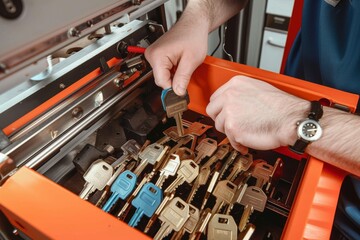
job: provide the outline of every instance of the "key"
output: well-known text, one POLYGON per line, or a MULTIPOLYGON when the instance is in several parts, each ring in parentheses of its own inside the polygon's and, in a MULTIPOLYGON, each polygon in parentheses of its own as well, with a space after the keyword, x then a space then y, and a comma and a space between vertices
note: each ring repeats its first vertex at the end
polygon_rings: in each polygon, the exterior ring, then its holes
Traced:
POLYGON ((165 180, 170 176, 174 176, 176 173, 180 165, 180 159, 178 155, 172 154, 171 154, 170 158, 166 165, 160 170, 160 175, 155 185, 161 188, 165 180))
POLYGON ((219 170, 222 168, 222 164, 221 162, 217 162, 215 166, 215 170, 213 174, 204 197, 200 210, 202 211, 204 208, 215 186, 215 185, 219 178, 220 174, 219 170))
MULTIPOLYGON (((185 134, 191 134, 199 137, 203 135, 206 131, 212 128, 212 126, 203 124, 203 123, 198 122, 194 122, 190 124, 190 126, 186 129, 185 130, 185 134)), ((183 121, 184 123, 184 120, 183 121)))
POLYGON ((225 213, 229 215, 231 211, 235 203, 236 204, 240 204, 242 197, 243 197, 248 186, 247 182, 250 178, 251 177, 251 173, 249 172, 243 172, 242 174, 238 175, 234 182, 235 185, 238 186, 235 194, 233 199, 229 205, 228 206, 225 213))
POLYGON ((257 187, 261 188, 268 182, 273 171, 273 166, 264 161, 261 161, 255 165, 253 170, 252 172, 252 176, 257 179, 256 184, 257 187))
POLYGON ((189 232, 187 233, 192 233, 194 230, 196 226, 196 223, 199 221, 200 215, 199 209, 198 209, 194 206, 190 204, 189 205, 189 211, 190 215, 186 222, 185 221, 184 227, 184 231, 189 232))
POLYGON ((244 229, 245 229, 246 225, 249 221, 250 217, 254 210, 256 210, 260 212, 263 212, 265 208, 267 200, 267 196, 266 195, 261 188, 254 186, 249 186, 245 191, 244 195, 241 200, 240 203, 241 205, 245 206, 242 216, 239 223, 239 229, 241 233, 244 229))
POLYGON ((173 231, 178 231, 182 228, 189 216, 189 205, 180 198, 176 197, 167 205, 161 213, 159 217, 159 218, 162 222, 162 224, 160 228, 154 237, 154 240, 158 240, 162 239, 166 237, 173 231))
POLYGON ((234 219, 231 215, 217 214, 215 214, 211 219, 208 225, 207 235, 207 239, 210 240, 237 240, 237 232, 238 228, 236 223, 234 219))
POLYGON ((185 231, 191 234, 195 229, 200 217, 200 214, 199 209, 198 209, 194 206, 190 204, 189 205, 189 212, 190 216, 189 217, 181 230, 173 234, 171 240, 177 240, 181 239, 185 232, 185 231))
POLYGON ((270 188, 272 184, 273 188, 275 187, 274 185, 276 184, 282 175, 283 173, 283 162, 281 158, 278 158, 275 163, 273 169, 273 170, 269 177, 269 180, 266 187, 265 191, 268 193, 270 192, 270 188))
POLYGON ((194 152, 190 149, 186 147, 181 147, 179 148, 173 153, 179 156, 180 160, 193 159, 195 158, 195 156, 194 152))
POLYGON ((123 155, 117 160, 113 163, 112 164, 113 168, 116 169, 120 166, 122 165, 122 163, 128 160, 130 159, 128 158, 132 158, 136 159, 141 147, 134 139, 131 139, 129 140, 121 146, 122 152, 123 150, 123 155))
MULTIPOLYGON (((176 188, 185 182, 190 183, 196 178, 199 172, 199 166, 192 160, 182 160, 179 168, 177 172, 177 176, 175 180, 165 189, 164 194, 167 196, 172 195, 173 197, 176 189, 176 188)), ((155 213, 151 218, 145 229, 145 233, 150 229, 152 225, 156 220, 163 207, 167 204, 168 201, 172 199, 173 198, 165 197, 164 199, 155 213)))
POLYGON ((213 192, 213 196, 217 197, 216 198, 216 201, 212 211, 213 214, 217 213, 222 208, 223 204, 227 204, 231 203, 232 199, 233 199, 237 189, 237 186, 231 182, 227 180, 223 180, 218 182, 213 192))
POLYGON ((240 231, 239 238, 239 239, 244 240, 250 240, 250 239, 254 232, 256 227, 254 227, 256 226, 250 223, 248 223, 245 228, 241 233, 240 231))
POLYGON ((170 153, 171 154, 175 154, 176 151, 181 147, 187 144, 191 141, 194 143, 195 141, 196 143, 196 140, 195 136, 191 135, 187 135, 183 137, 178 140, 176 145, 175 146, 171 148, 170 153))
POLYGON ((224 159, 230 151, 231 150, 230 145, 226 144, 223 144, 218 147, 216 152, 215 153, 203 166, 204 167, 208 167, 210 168, 216 161, 220 161, 224 159))
POLYGON ((206 157, 211 157, 209 156, 213 155, 217 148, 217 141, 214 140, 210 138, 206 138, 202 140, 201 140, 199 144, 197 145, 196 150, 198 153, 195 159, 193 160, 198 164, 199 164, 203 158, 204 159, 206 157))
POLYGON ((102 209, 106 212, 109 212, 110 210, 115 204, 119 199, 126 199, 131 192, 132 192, 136 185, 136 175, 132 172, 128 170, 126 170, 118 176, 114 183, 112 185, 110 189, 112 193, 110 197, 102 209))
POLYGON ((151 182, 147 182, 143 187, 138 194, 136 198, 132 201, 132 205, 136 208, 136 210, 129 222, 128 225, 132 227, 136 227, 143 215, 150 217, 153 215, 157 208, 160 204, 162 200, 162 190, 151 182))
POLYGON ((189 240, 201 239, 200 238, 212 216, 211 209, 207 208, 202 212, 202 213, 198 222, 193 233, 191 235, 190 233, 189 240))
POLYGON ((155 143, 157 143, 162 145, 172 140, 176 142, 180 139, 180 136, 178 135, 177 128, 176 126, 172 126, 170 127, 164 131, 163 130, 163 134, 166 135, 160 139, 155 143))
POLYGON ((193 182, 198 175, 199 173, 199 166, 192 160, 182 160, 179 168, 177 172, 177 176, 175 180, 166 188, 164 192, 167 193, 174 192, 177 188, 177 187, 181 185, 185 182, 189 183, 193 182))
POLYGON ((148 232, 158 218, 159 215, 164 208, 168 203, 170 201, 174 198, 175 194, 175 192, 170 192, 172 193, 164 193, 164 197, 161 203, 158 208, 157 208, 155 212, 151 217, 146 226, 144 230, 144 233, 148 233, 148 232))
POLYGON ((137 140, 130 139, 121 146, 122 152, 123 150, 123 155, 118 159, 114 162, 113 162, 111 166, 116 170, 105 186, 105 189, 96 204, 96 206, 100 207, 104 201, 108 196, 110 191, 110 187, 117 178, 124 170, 130 160, 133 159, 137 160, 138 156, 137 158, 139 152, 141 148, 139 144, 135 141, 137 140))
POLYGON ((168 151, 169 147, 167 146, 165 146, 163 150, 161 155, 162 157, 161 158, 159 157, 160 160, 154 164, 154 166, 151 172, 143 177, 141 181, 133 192, 127 200, 123 207, 117 215, 118 219, 123 220, 124 220, 128 213, 130 209, 130 204, 132 201, 137 195, 145 184, 151 180, 157 171, 161 168, 162 164, 162 161, 164 161, 166 154, 168 151))
POLYGON ((236 150, 232 150, 231 154, 229 155, 222 168, 220 172, 219 179, 222 179, 223 175, 232 164, 238 155, 239 154, 236 150))
POLYGON ((90 194, 94 192, 96 190, 103 190, 106 185, 106 184, 111 177, 113 173, 113 167, 102 160, 98 159, 98 160, 94 161, 87 171, 84 173, 83 177, 86 182, 83 189, 80 193, 79 195, 81 199, 87 200, 90 194))
POLYGON ((178 134, 179 136, 183 136, 184 134, 184 130, 182 120, 182 113, 186 111, 188 108, 189 100, 189 96, 187 92, 184 96, 180 96, 176 95, 173 89, 169 88, 162 91, 161 98, 163 105, 164 108, 167 114, 167 117, 174 117, 176 122, 178 134))
POLYGON ((233 163, 233 167, 230 173, 227 178, 228 180, 233 181, 239 173, 243 171, 247 171, 251 166, 253 162, 253 158, 252 154, 248 154, 244 155, 240 155, 235 159, 233 163))
POLYGON ((150 164, 150 165, 154 165, 157 162, 163 157, 165 153, 164 150, 164 146, 161 145, 156 143, 155 143, 148 145, 141 153, 140 151, 138 158, 140 158, 142 161, 134 171, 135 175, 138 176, 139 176, 146 167, 147 166, 150 164))
POLYGON ((186 201, 187 203, 191 203, 196 193, 200 186, 202 186, 206 184, 211 172, 210 169, 211 168, 206 168, 202 167, 200 170, 199 174, 194 183, 191 190, 189 195, 186 201))
POLYGON ((237 155, 237 151, 232 151, 232 152, 225 162, 217 162, 215 166, 213 175, 209 185, 208 186, 203 202, 201 208, 201 210, 203 210, 214 188, 216 183, 221 177, 227 169, 228 167, 237 155))

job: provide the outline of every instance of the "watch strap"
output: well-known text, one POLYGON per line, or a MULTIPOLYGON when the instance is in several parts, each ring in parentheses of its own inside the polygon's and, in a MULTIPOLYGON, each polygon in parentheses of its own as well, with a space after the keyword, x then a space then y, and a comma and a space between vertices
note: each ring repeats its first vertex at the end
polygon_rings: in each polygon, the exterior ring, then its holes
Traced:
POLYGON ((304 154, 305 150, 309 143, 309 142, 303 139, 298 139, 293 146, 289 146, 289 149, 294 152, 298 154, 304 154))
POLYGON ((308 117, 310 119, 314 119, 312 120, 318 121, 323 115, 323 111, 322 106, 319 101, 311 101, 311 105, 310 110, 308 117))

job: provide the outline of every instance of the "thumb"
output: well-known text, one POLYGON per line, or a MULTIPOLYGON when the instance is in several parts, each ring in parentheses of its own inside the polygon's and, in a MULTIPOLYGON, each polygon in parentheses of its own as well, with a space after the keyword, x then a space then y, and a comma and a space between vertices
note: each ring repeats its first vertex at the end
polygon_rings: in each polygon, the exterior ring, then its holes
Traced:
POLYGON ((195 63, 191 58, 186 57, 182 57, 179 63, 174 76, 172 85, 174 90, 176 94, 180 96, 185 95, 188 84, 193 73, 198 66, 199 64, 195 63))

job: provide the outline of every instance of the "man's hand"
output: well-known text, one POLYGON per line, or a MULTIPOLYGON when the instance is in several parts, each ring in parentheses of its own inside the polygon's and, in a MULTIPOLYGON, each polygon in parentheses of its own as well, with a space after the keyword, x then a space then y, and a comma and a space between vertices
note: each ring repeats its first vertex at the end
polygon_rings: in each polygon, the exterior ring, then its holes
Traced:
POLYGON ((152 67, 156 84, 163 88, 167 88, 172 87, 177 95, 184 95, 186 91, 190 78, 195 69, 202 63, 206 55, 207 51, 208 33, 215 29, 232 16, 239 12, 246 4, 247 0, 189 0, 185 10, 180 19, 170 31, 166 33, 146 50, 145 56, 152 67), (174 69, 174 76, 171 75, 174 69))
POLYGON ((262 81, 242 76, 236 76, 217 90, 211 97, 210 102, 206 110, 208 114, 215 122, 215 127, 221 132, 225 133, 234 148, 243 153, 247 153, 247 147, 260 150, 266 150, 289 145, 294 144, 297 138, 296 133, 296 122, 306 117, 310 106, 309 102, 288 94, 262 81))
POLYGON ((166 88, 172 87, 177 95, 184 95, 191 76, 194 71, 203 61, 207 52, 207 47, 208 27, 206 26, 202 27, 198 24, 186 26, 185 24, 179 23, 174 27, 146 50, 145 55, 153 69, 154 78, 157 85, 165 89, 166 88), (174 76, 172 76, 172 71, 176 69, 174 76))

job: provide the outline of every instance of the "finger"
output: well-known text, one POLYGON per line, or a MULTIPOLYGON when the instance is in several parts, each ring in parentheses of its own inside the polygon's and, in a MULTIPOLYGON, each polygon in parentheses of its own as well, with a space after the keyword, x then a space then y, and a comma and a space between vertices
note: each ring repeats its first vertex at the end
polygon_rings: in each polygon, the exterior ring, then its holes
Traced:
POLYGON ((242 154, 245 155, 248 153, 248 148, 245 146, 235 141, 234 137, 233 139, 233 134, 231 133, 225 133, 229 141, 233 148, 242 154))
POLYGON ((222 110, 223 110, 225 98, 217 98, 212 100, 211 100, 206 109, 206 113, 214 120, 215 120, 222 110))
POLYGON ((222 114, 222 111, 214 118, 213 119, 215 123, 215 128, 220 132, 225 133, 224 130, 225 118, 225 114, 222 114))
POLYGON ((185 95, 188 84, 193 73, 198 66, 199 64, 196 63, 192 61, 192 59, 183 55, 177 67, 173 80, 173 88, 176 94, 180 96, 185 95))

